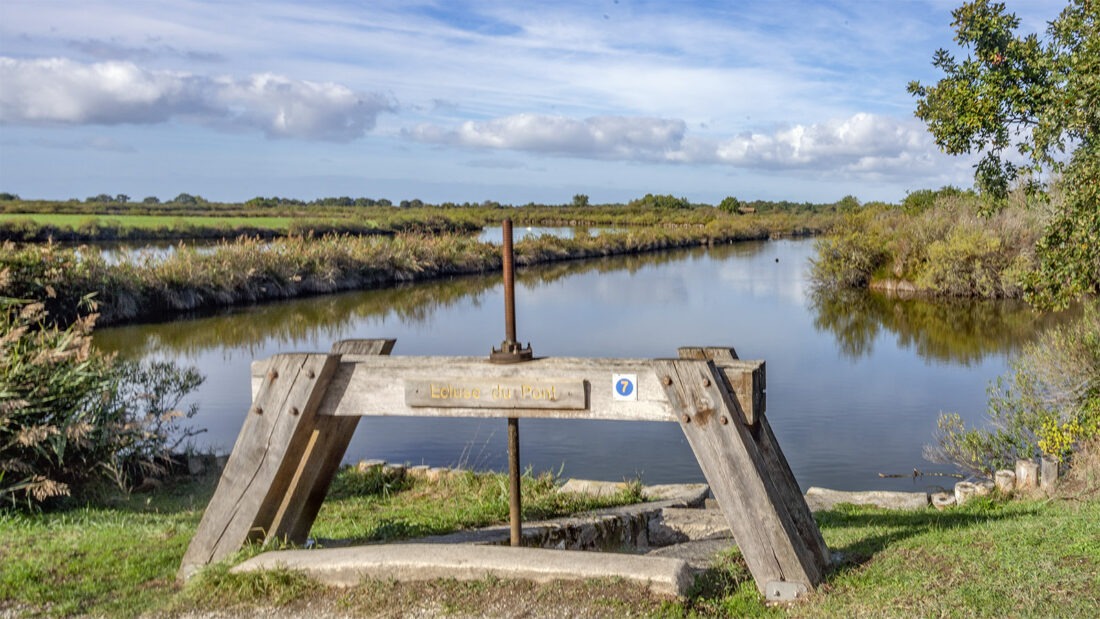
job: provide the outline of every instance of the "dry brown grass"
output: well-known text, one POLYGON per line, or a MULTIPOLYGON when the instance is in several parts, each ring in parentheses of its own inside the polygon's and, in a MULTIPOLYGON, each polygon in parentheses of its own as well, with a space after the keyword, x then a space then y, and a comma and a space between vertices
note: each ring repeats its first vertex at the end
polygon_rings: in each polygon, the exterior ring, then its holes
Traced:
POLYGON ((1086 499, 1095 499, 1100 498, 1100 437, 1096 437, 1080 445, 1074 454, 1070 468, 1066 474, 1059 488, 1059 495, 1069 498, 1086 499))

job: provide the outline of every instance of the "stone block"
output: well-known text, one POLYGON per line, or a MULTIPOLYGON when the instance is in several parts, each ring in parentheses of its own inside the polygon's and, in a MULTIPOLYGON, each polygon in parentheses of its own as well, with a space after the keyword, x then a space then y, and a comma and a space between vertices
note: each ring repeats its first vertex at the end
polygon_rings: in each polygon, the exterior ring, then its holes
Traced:
POLYGON ((1016 488, 1018 491, 1029 492, 1038 489, 1039 471, 1038 464, 1032 460, 1018 459, 1015 464, 1016 488))
POLYGON ((932 506, 939 510, 943 510, 956 505, 956 498, 954 493, 945 491, 931 494, 930 498, 932 506))
POLYGON ((367 460, 360 460, 357 465, 358 472, 362 473, 366 473, 374 469, 382 469, 386 464, 386 460, 371 459, 367 460))
POLYGON ((994 481, 996 489, 1003 494, 1008 495, 1012 494, 1014 492, 1016 483, 1016 474, 1014 471, 1006 470, 998 470, 994 476, 994 481))

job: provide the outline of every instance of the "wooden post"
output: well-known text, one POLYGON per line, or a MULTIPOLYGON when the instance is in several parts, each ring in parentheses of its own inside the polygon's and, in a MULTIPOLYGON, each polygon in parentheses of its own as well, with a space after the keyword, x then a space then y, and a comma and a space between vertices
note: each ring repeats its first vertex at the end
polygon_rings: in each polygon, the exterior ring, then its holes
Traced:
POLYGON ((790 600, 812 589, 823 580, 826 564, 817 545, 808 543, 787 506, 792 503, 786 477, 777 473, 774 458, 765 454, 747 424, 743 422, 744 415, 732 391, 726 386, 724 377, 713 362, 698 360, 669 360, 655 362, 655 369, 674 410, 760 591, 770 599, 790 600))

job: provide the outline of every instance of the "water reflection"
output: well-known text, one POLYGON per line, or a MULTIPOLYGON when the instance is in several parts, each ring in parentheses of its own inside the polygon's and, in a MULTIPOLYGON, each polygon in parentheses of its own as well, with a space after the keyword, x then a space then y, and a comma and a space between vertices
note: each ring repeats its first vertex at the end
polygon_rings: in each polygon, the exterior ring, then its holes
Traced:
POLYGON ((855 359, 873 356, 876 343, 887 333, 894 335, 896 347, 911 349, 928 361, 949 362, 968 365, 981 361, 990 355, 1013 353, 1047 327, 1063 322, 1072 316, 1076 311, 1043 314, 1036 312, 1019 300, 901 299, 870 291, 830 291, 814 290, 810 296, 815 317, 814 324, 819 330, 834 334, 840 350, 846 357, 855 359))
MULTIPOLYGON (((818 298, 808 291, 807 265, 814 251, 812 240, 781 240, 560 263, 517 271, 517 335, 541 356, 656 358, 674 356, 679 345, 733 345, 743 358, 767 360, 767 413, 800 484, 852 489, 922 489, 941 481, 882 479, 877 474, 936 469, 923 461, 920 450, 930 437, 940 410, 959 411, 969 423, 980 422, 986 406, 986 384, 1005 371, 1005 354, 1042 329, 1047 321, 1014 304, 953 305, 875 297, 818 298)), ((209 430, 197 447, 225 451, 233 445, 250 402, 250 361, 282 352, 329 350, 334 340, 357 337, 396 337, 396 355, 486 355, 503 337, 503 302, 499 275, 437 280, 403 287, 301 299, 157 324, 133 325, 96 331, 96 345, 129 356, 166 358, 198 366, 208 379, 196 396, 201 410, 194 423, 209 430)), ((613 479, 640 475, 649 483, 700 480, 702 473, 676 424, 523 420, 523 464, 541 470, 564 468, 565 475, 613 479)), ((374 418, 361 422, 347 453, 347 459, 370 458, 444 466, 461 464, 500 469, 506 465, 506 433, 500 420, 374 418)))
MULTIPOLYGON (((435 280, 376 290, 350 292, 278 302, 257 306, 224 310, 214 314, 186 316, 173 322, 130 325, 97 331, 95 342, 100 348, 131 358, 139 358, 155 352, 191 355, 209 350, 232 348, 254 353, 260 344, 295 345, 304 341, 338 339, 355 324, 365 319, 394 320, 404 324, 429 323, 438 312, 460 305, 482 306, 484 293, 500 285, 500 275, 481 275, 435 280)), ((646 268, 700 258, 708 254, 704 247, 673 251, 561 262, 516 270, 516 285, 521 290, 533 291, 577 275, 619 272, 634 274, 646 268)), ((764 243, 754 242, 719 246, 710 250, 710 258, 722 260, 734 256, 749 256, 763 251, 764 243)), ((598 286, 581 291, 578 303, 594 294, 621 298, 625 291, 598 286)), ((753 282, 752 275, 730 268, 725 271, 732 282, 753 282)), ((652 289, 636 289, 638 301, 652 301, 652 289)), ((486 311, 497 311, 495 305, 486 311)))
MULTIPOLYGON (((513 238, 515 242, 529 238, 536 238, 543 235, 547 235, 560 238, 569 239, 587 236, 598 236, 602 234, 620 232, 624 228, 606 227, 594 227, 574 226, 570 227, 558 226, 518 226, 513 227, 513 238)), ((490 226, 482 229, 478 236, 479 241, 498 245, 502 243, 502 226, 490 226)))

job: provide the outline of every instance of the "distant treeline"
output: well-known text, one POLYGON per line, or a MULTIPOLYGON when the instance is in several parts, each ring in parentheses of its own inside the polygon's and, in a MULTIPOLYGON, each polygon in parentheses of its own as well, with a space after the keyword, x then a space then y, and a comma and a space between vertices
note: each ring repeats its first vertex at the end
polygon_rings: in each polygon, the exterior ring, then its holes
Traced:
POLYGON ((306 200, 274 196, 270 197, 258 196, 243 202, 210 202, 201 196, 183 193, 164 202, 152 195, 136 202, 123 194, 113 196, 102 194, 84 199, 54 200, 23 199, 15 194, 0 192, 0 213, 47 213, 103 215, 172 215, 247 216, 262 213, 266 215, 300 215, 310 213, 344 213, 348 210, 379 207, 394 209, 494 210, 588 208, 678 210, 716 208, 729 212, 748 210, 758 212, 837 212, 860 207, 860 201, 850 194, 835 202, 824 203, 758 200, 748 201, 729 196, 716 205, 691 201, 668 194, 662 195, 649 194, 629 202, 593 204, 585 194, 576 194, 571 202, 560 204, 543 204, 531 202, 519 206, 488 200, 480 202, 452 202, 432 203, 417 199, 402 200, 396 203, 384 198, 339 196, 306 200))
POLYGON ((510 218, 519 225, 562 226, 703 226, 728 218, 760 214, 823 215, 846 212, 860 208, 860 202, 850 195, 833 204, 756 201, 744 202, 729 196, 716 207, 666 195, 650 195, 625 203, 591 205, 586 195, 578 194, 571 203, 560 205, 530 204, 515 207, 494 202, 431 205, 415 199, 393 204, 385 199, 332 197, 309 201, 276 197, 257 197, 243 203, 217 203, 184 193, 165 203, 151 197, 135 203, 126 196, 93 196, 85 200, 54 201, 22 200, 12 194, 0 194, 0 239, 21 242, 81 242, 202 239, 230 239, 242 236, 269 238, 337 233, 351 235, 385 235, 408 232, 433 234, 471 232, 510 218), (279 224, 240 220, 260 217, 287 219, 279 224), (143 218, 139 220, 120 221, 116 218, 143 218), (76 216, 87 216, 74 223, 76 216))

